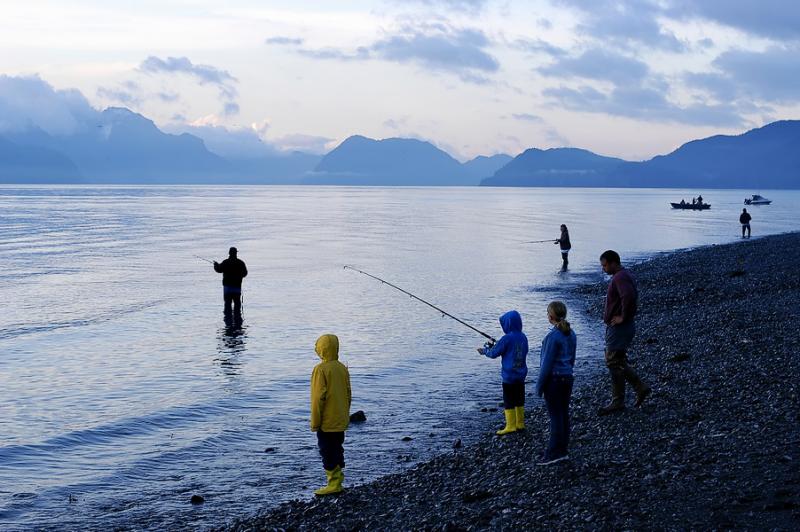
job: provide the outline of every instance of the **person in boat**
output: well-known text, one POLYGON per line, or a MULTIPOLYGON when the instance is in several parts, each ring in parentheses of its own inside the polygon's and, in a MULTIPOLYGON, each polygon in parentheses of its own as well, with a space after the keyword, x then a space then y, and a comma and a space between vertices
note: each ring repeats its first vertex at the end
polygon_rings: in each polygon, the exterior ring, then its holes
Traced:
POLYGON ((525 381, 528 371, 526 361, 529 347, 527 337, 522 331, 522 319, 518 311, 512 310, 502 315, 499 319, 504 334, 494 346, 478 348, 478 353, 492 359, 501 357, 501 372, 503 396, 504 413, 506 425, 503 429, 497 431, 496 435, 504 435, 525 429, 524 418, 525 381))
POLYGON ((750 222, 752 218, 750 214, 747 211, 744 207, 739 219, 742 229, 742 238, 745 238, 745 231, 747 234, 747 238, 750 238, 751 231, 750 222))
POLYGON ((692 200, 692 205, 696 205, 696 198, 693 197, 692 200))
POLYGON ((561 224, 560 229, 561 233, 559 239, 555 240, 554 244, 559 244, 562 257, 562 265, 561 272, 566 271, 568 267, 568 254, 571 248, 571 244, 568 229, 565 224, 561 224))
POLYGON ((622 266, 619 254, 612 250, 606 250, 600 257, 600 263, 604 273, 612 275, 607 292, 603 318, 606 324, 605 341, 605 361, 610 373, 612 388, 612 400, 608 405, 597 410, 600 415, 605 415, 625 408, 625 393, 626 381, 634 388, 636 394, 635 407, 639 407, 651 392, 651 388, 643 382, 629 365, 627 359, 627 351, 635 335, 635 318, 638 302, 638 290, 633 276, 622 266))
POLYGON ((686 203, 685 199, 682 198, 680 203, 681 205, 685 205, 686 203))
POLYGON ((242 260, 238 258, 238 251, 236 247, 229 248, 229 257, 220 263, 214 261, 213 265, 216 272, 223 274, 222 282, 223 286, 224 308, 226 316, 231 314, 232 310, 235 315, 241 316, 241 288, 243 278, 247 276, 248 272, 245 264, 242 260))
POLYGON ((562 301, 553 301, 547 306, 548 321, 553 326, 543 340, 540 355, 540 369, 536 385, 536 395, 544 398, 550 421, 550 433, 549 442, 540 465, 547 465, 567 459, 570 431, 569 406, 574 380, 573 371, 576 355, 576 335, 566 320, 567 308, 562 301))
POLYGON ((700 205, 704 204, 703 203, 703 199, 701 195, 699 195, 697 199, 697 203, 700 205))

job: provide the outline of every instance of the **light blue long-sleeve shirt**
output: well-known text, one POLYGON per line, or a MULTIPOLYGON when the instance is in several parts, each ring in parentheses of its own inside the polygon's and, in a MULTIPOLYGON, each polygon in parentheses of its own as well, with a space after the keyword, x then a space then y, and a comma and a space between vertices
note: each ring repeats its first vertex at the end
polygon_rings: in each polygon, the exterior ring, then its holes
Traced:
POLYGON ((542 396, 547 380, 552 376, 572 376, 575 361, 577 340, 575 332, 570 330, 569 334, 565 334, 554 326, 543 340, 540 355, 540 365, 539 374, 536 386, 536 392, 538 396, 542 396))

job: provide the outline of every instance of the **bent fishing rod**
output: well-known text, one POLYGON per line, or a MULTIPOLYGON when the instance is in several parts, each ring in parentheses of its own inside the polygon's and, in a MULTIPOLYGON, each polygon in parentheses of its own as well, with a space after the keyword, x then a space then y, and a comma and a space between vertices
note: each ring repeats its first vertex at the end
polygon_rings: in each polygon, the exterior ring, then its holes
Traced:
POLYGON ((488 339, 492 343, 496 343, 496 339, 484 332, 476 328, 462 320, 421 298, 385 280, 361 270, 345 264, 344 269, 349 269, 362 274, 376 280, 393 288, 430 307, 441 313, 442 315, 450 318, 478 333, 488 339))
POLYGON ((526 243, 542 243, 555 242, 558 240, 556 239, 549 239, 545 240, 529 241, 523 242, 526 243))
POLYGON ((215 262, 211 260, 200 256, 199 255, 195 255, 193 256, 199 259, 209 263, 212 264, 215 262))

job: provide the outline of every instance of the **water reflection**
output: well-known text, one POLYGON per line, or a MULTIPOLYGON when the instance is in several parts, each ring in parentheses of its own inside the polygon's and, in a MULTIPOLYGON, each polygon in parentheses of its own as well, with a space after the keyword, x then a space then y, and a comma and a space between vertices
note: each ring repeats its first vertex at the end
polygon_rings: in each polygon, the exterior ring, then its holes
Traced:
POLYGON ((246 348, 246 342, 247 336, 243 318, 240 312, 224 312, 224 327, 220 328, 218 338, 217 358, 215 360, 219 365, 224 375, 231 376, 236 376, 240 374, 241 367, 242 363, 240 357, 244 352, 246 348))

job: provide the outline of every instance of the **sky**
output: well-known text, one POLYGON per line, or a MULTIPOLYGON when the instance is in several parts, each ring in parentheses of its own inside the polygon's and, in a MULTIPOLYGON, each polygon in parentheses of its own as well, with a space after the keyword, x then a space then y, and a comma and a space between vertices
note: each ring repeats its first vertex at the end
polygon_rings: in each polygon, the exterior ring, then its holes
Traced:
POLYGON ((638 160, 670 152, 687 141, 720 133, 737 134, 775 120, 800 118, 800 2, 789 0, 527 0, 378 0, 372 1, 142 0, 127 3, 108 0, 0 0, 0 130, 17 127, 26 111, 36 115, 37 124, 52 129, 58 113, 73 113, 76 99, 97 109, 121 105, 146 116, 167 132, 190 131, 223 137, 243 151, 260 143, 273 149, 324 152, 354 133, 376 138, 411 137, 430 141, 460 160, 498 153, 518 154, 526 148, 581 147, 606 155, 638 160))

